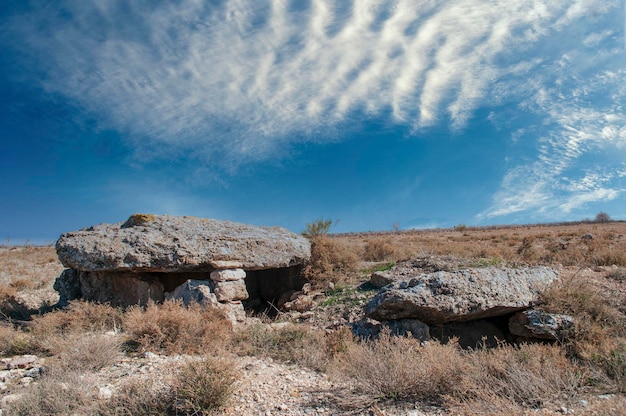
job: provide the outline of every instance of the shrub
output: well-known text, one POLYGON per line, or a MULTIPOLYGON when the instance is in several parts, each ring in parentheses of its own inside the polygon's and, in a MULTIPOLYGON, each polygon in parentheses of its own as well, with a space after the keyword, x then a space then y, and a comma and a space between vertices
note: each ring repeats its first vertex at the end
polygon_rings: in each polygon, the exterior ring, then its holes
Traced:
POLYGON ((456 344, 447 344, 429 343, 422 346, 417 339, 391 336, 389 331, 383 331, 378 339, 360 342, 349 342, 343 353, 337 354, 331 369, 333 375, 341 379, 351 381, 356 388, 356 392, 374 401, 389 399, 435 399, 455 392, 467 367, 462 353, 456 344))
POLYGON ((363 255, 363 259, 367 261, 383 261, 391 259, 396 252, 394 246, 388 241, 381 239, 378 238, 374 239, 369 239, 366 243, 363 255))
POLYGON ((575 366, 566 356, 562 348, 554 345, 532 344, 524 344, 517 346, 503 345, 495 349, 474 351, 468 358, 473 371, 466 373, 465 385, 470 387, 465 395, 472 397, 476 397, 489 400, 494 395, 508 401, 527 407, 535 408, 540 407, 565 395, 572 398, 585 379, 586 373, 583 367, 575 366))
POLYGON ((107 304, 101 304, 83 301, 72 301, 66 309, 53 311, 43 315, 33 318, 32 330, 37 336, 44 337, 54 334, 62 334, 81 333, 86 331, 93 332, 103 332, 111 330, 117 330, 121 328, 122 318, 122 311, 107 304))
POLYGON ((51 369, 49 375, 45 376, 38 382, 32 386, 21 396, 15 401, 8 404, 6 411, 6 415, 23 416, 38 416, 84 414, 93 414, 94 401, 91 392, 95 387, 93 380, 78 373, 64 371, 57 369, 51 369))
POLYGON ((327 235, 334 221, 330 220, 317 219, 311 223, 306 223, 306 229, 302 234, 308 237, 315 237, 327 235))
POLYGON ((231 325, 218 310, 193 303, 186 307, 179 301, 165 301, 161 306, 151 303, 144 308, 138 306, 129 308, 125 314, 123 324, 125 331, 130 337, 132 341, 137 342, 142 350, 159 350, 169 353, 182 353, 193 354, 219 350, 227 344, 231 335, 231 325))
POLYGON ((595 217, 594 221, 598 223, 607 223, 611 221, 611 219, 610 215, 605 212, 600 211, 595 217))
POLYGON ((167 416, 171 414, 176 402, 174 391, 169 385, 160 386, 151 378, 144 379, 132 379, 122 385, 112 398, 100 404, 97 414, 101 416, 132 416, 136 415, 153 416, 167 416))
POLYGON ((176 409, 184 414, 203 415, 225 406, 233 394, 237 377, 234 364, 231 360, 221 357, 210 357, 206 356, 201 359, 187 362, 180 371, 173 387, 177 401, 176 409))
POLYGON ((337 282, 348 277, 352 273, 358 269, 359 256, 348 246, 340 243, 329 237, 323 236, 319 236, 312 239, 311 254, 310 260, 303 270, 303 276, 307 279, 313 282, 323 282, 330 281, 337 282))
POLYGON ((100 334, 86 333, 84 334, 73 334, 63 337, 57 337, 50 340, 48 344, 48 349, 55 357, 58 361, 58 365, 74 371, 83 372, 92 372, 113 364, 117 362, 121 357, 121 343, 115 336, 100 334))

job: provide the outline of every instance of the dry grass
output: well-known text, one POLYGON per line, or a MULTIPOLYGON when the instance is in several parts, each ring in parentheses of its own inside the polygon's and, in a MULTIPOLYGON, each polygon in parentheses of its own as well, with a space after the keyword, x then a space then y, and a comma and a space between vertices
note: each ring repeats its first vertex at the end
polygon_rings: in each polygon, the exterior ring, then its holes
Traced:
POLYGON ((86 414, 95 414, 95 403, 92 393, 96 386, 93 378, 76 372, 52 369, 49 374, 32 386, 17 400, 9 404, 5 411, 7 415, 18 416, 40 416, 86 414))
POLYGON ((0 247, 0 285, 12 286, 19 290, 32 289, 37 289, 45 287, 51 287, 54 280, 62 271, 63 267, 58 260, 56 254, 54 247, 49 246, 43 247, 32 246, 10 247, 0 247))
POLYGON ((180 414, 197 415, 205 415, 223 408, 230 400, 235 390, 235 384, 238 379, 235 369, 235 364, 232 360, 222 357, 213 357, 205 356, 199 360, 189 361, 181 368, 172 387, 176 397, 176 409, 180 414))
POLYGON ((358 269, 359 257, 359 253, 353 250, 353 247, 342 243, 338 240, 322 235, 311 238, 311 259, 304 269, 303 274, 307 279, 314 283, 326 282, 330 281, 334 283, 341 281, 349 280, 350 276, 358 269))
POLYGON ((73 334, 63 337, 57 337, 49 339, 47 346, 48 351, 54 356, 59 367, 67 367, 68 370, 76 371, 81 373, 97 371, 118 362, 122 356, 120 339, 113 335, 87 333, 82 334, 73 334))
POLYGON ((144 308, 140 307, 133 307, 126 311, 123 322, 124 331, 133 341, 137 342, 142 351, 161 351, 171 354, 197 354, 220 350, 228 344, 232 334, 231 325, 217 310, 205 308, 195 303, 186 308, 180 301, 167 301, 160 305, 151 303, 144 308))
POLYGON ((306 326, 289 324, 283 327, 274 328, 266 325, 251 325, 237 332, 234 340, 237 350, 240 354, 266 357, 285 362, 296 363, 320 371, 325 369, 335 349, 341 349, 341 341, 336 337, 325 338, 324 332, 312 329, 306 326))
POLYGON ((377 340, 359 342, 352 340, 341 354, 337 354, 331 369, 332 374, 339 379, 352 382, 355 393, 361 398, 355 403, 365 403, 391 399, 397 400, 414 399, 437 399, 448 394, 455 394, 467 364, 457 345, 432 343, 424 345, 412 338, 392 337, 388 331, 382 333, 377 340))
POLYGON ((568 266, 575 265, 589 267, 608 265, 626 266, 626 223, 614 222, 605 224, 591 223, 556 225, 542 225, 474 228, 470 227, 436 230, 417 230, 397 232, 333 235, 326 237, 346 246, 351 246, 354 253, 363 253, 368 245, 373 245, 372 241, 383 241, 390 245, 393 253, 387 260, 395 261, 422 256, 425 254, 454 256, 469 259, 497 259, 510 264, 553 264, 558 263, 568 266), (591 235, 591 239, 586 238, 587 233, 591 235))
POLYGON ((175 403, 175 396, 173 391, 169 385, 160 385, 153 378, 135 379, 130 380, 123 384, 112 398, 101 404, 94 414, 101 416, 132 416, 136 415, 155 416, 167 416, 172 414, 171 410, 175 403))

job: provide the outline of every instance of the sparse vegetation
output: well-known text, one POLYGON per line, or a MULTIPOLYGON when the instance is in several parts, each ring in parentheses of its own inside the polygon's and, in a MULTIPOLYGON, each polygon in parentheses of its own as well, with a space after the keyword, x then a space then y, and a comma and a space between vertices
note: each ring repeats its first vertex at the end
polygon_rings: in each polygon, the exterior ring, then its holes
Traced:
POLYGON ((306 228, 302 235, 304 235, 311 238, 315 237, 324 236, 328 234, 333 224, 333 220, 316 219, 318 220, 306 224, 306 228))
MULTIPOLYGON (((426 402, 449 414, 525 415, 574 406, 576 414, 619 415, 626 405, 626 223, 608 220, 573 224, 499 227, 458 227, 448 230, 397 231, 385 233, 328 235, 321 223, 312 229, 313 256, 304 274, 322 290, 310 321, 253 324, 234 331, 218 312, 174 302, 122 309, 86 302, 71 302, 67 308, 46 313, 28 297, 30 293, 51 292, 52 281, 62 271, 51 247, 0 248, 0 355, 35 354, 45 359, 45 374, 18 392, 22 395, 4 408, 6 415, 92 414, 97 415, 195 415, 224 413, 238 391, 242 359, 286 364, 287 369, 326 372, 336 386, 337 403, 351 407, 346 412, 363 412, 403 404, 407 406, 426 402), (455 259, 465 266, 495 266, 552 265, 561 271, 561 281, 545 292, 538 307, 546 311, 574 315, 577 321, 565 340, 552 344, 500 344, 496 347, 462 351, 454 342, 445 345, 432 340, 425 343, 384 333, 376 340, 356 340, 347 327, 335 323, 335 317, 361 314, 361 306, 375 292, 363 284, 372 272, 387 270, 401 260, 420 257, 429 260, 436 271, 455 259), (176 364, 156 376, 135 371, 117 379, 110 398, 98 396, 98 377, 113 367, 126 372, 120 363, 145 362, 148 352, 176 364), (330 310, 325 323, 316 316, 330 310)), ((279 314, 279 319, 290 320, 288 315, 279 314)))

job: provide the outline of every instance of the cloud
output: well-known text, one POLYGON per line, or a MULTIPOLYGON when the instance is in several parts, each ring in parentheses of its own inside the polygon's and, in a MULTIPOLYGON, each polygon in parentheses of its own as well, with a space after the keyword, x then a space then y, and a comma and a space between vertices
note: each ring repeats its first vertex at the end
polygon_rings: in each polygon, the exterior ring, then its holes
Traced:
MULTIPOLYGON (((575 61, 566 56, 557 63, 561 68, 552 68, 558 77, 551 88, 545 87, 538 90, 525 105, 528 109, 544 116, 545 133, 539 138, 536 159, 530 162, 518 164, 506 174, 498 191, 494 196, 492 205, 477 217, 483 219, 526 212, 542 213, 547 217, 557 218, 594 202, 607 202, 615 199, 626 191, 622 180, 626 153, 626 116, 623 110, 626 103, 626 70, 597 70, 584 74, 584 82, 575 61)), ((512 141, 517 143, 526 131, 520 130, 514 132, 512 141)))
MULTIPOLYGON (((13 17, 3 37, 3 43, 17 40, 27 59, 24 67, 38 67, 41 85, 48 91, 68 98, 94 115, 103 126, 126 133, 137 150, 138 158, 167 157, 178 151, 192 151, 197 158, 231 166, 283 155, 293 142, 337 140, 338 134, 359 117, 388 117, 390 122, 409 126, 415 131, 444 122, 454 129, 464 128, 478 107, 512 99, 509 93, 527 82, 518 75, 540 65, 541 59, 524 59, 520 53, 541 42, 558 42, 554 34, 588 15, 589 11, 604 13, 610 3, 584 0, 568 2, 502 0, 488 4, 469 0, 453 0, 445 2, 399 0, 388 2, 362 0, 350 2, 265 0, 252 3, 242 0, 209 1, 191 0, 176 1, 92 2, 69 0, 49 4, 34 2, 31 11, 13 17)), ((586 36, 584 43, 593 47, 612 35, 606 31, 586 36)))

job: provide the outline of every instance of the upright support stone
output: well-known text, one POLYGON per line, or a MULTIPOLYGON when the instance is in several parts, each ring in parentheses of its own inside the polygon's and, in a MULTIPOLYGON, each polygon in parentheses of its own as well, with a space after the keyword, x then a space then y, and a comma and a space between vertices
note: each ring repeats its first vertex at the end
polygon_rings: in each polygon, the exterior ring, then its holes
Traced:
POLYGON ((226 302, 239 301, 248 299, 249 295, 246 289, 245 278, 245 271, 241 269, 230 269, 228 270, 219 270, 213 271, 210 275, 212 281, 213 291, 219 302, 226 302))

